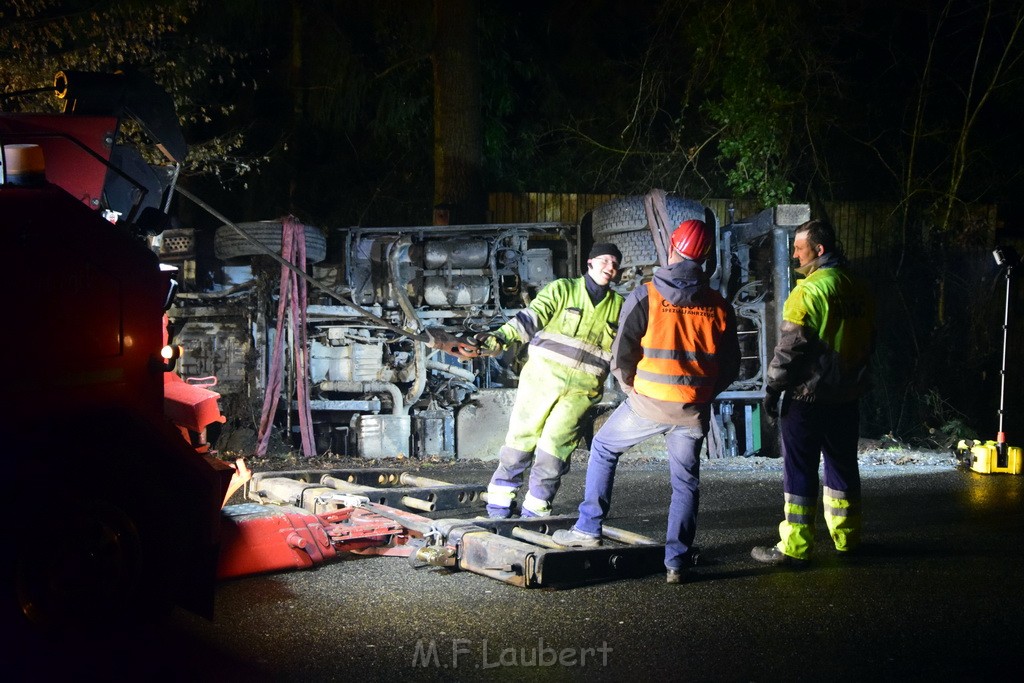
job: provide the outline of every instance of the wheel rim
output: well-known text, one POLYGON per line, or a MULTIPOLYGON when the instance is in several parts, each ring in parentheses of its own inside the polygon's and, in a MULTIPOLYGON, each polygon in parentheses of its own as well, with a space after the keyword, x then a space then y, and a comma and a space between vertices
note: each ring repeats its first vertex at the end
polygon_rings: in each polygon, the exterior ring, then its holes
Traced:
POLYGON ((16 591, 21 611, 33 623, 45 628, 57 628, 100 620, 118 614, 129 604, 138 587, 141 562, 141 549, 138 532, 130 517, 123 510, 107 503, 97 501, 67 507, 68 514, 54 517, 36 528, 54 530, 60 542, 55 549, 39 543, 22 544, 16 566, 16 591))

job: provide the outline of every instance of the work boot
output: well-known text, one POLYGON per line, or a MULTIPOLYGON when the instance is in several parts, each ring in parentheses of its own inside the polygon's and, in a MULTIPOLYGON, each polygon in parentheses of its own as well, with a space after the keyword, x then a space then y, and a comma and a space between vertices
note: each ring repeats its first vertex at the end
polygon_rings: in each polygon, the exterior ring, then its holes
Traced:
POLYGON ((755 546, 751 552, 751 557, 755 560, 762 563, 778 566, 785 566, 793 568, 806 568, 809 564, 809 560, 786 555, 776 546, 755 546))
POLYGON ((597 547, 602 545, 602 540, 600 536, 596 536, 582 532, 574 527, 567 530, 557 530, 551 535, 554 542, 562 546, 569 547, 597 547))
POLYGON ((865 551, 863 545, 858 545, 845 550, 836 549, 835 556, 842 562, 847 562, 851 563, 857 560, 862 559, 865 555, 865 551))
POLYGON ((666 583, 671 584, 680 584, 686 582, 688 575, 688 570, 684 568, 666 568, 666 583))

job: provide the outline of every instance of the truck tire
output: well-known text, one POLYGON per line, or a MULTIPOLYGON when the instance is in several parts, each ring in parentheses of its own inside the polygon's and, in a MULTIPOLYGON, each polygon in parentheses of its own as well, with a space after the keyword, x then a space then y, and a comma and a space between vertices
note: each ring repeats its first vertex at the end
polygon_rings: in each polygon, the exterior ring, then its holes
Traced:
POLYGON ((34 517, 42 529, 60 529, 61 544, 55 549, 21 547, 16 555, 14 588, 19 610, 32 627, 43 633, 54 633, 112 625, 127 620, 128 613, 135 617, 134 609, 147 595, 142 574, 142 544, 135 521, 129 512, 112 501, 88 496, 78 497, 71 496, 62 507, 63 517, 45 511, 34 517))
MULTIPOLYGON (((638 195, 612 200, 596 207, 592 213, 592 233, 594 242, 610 242, 616 244, 623 255, 621 268, 652 266, 659 263, 653 239, 649 229, 643 196, 638 195)), ((668 196, 665 201, 669 222, 674 227, 684 220, 691 219, 708 220, 704 206, 698 202, 680 197, 668 196)))
MULTIPOLYGON (((268 250, 279 255, 281 251, 282 220, 277 220, 237 223, 238 227, 265 246, 266 250, 262 250, 240 234, 231 226, 225 225, 217 229, 214 239, 214 248, 216 257, 223 260, 249 256, 265 255, 268 250)), ((306 263, 318 263, 326 258, 327 242, 325 236, 320 229, 314 226, 304 225, 306 244, 306 263)))
POLYGON ((20 628, 42 634, 80 633, 103 628, 163 620, 175 603, 200 614, 212 608, 219 516, 212 513, 220 509, 226 472, 207 464, 169 421, 152 422, 120 406, 94 408, 66 418, 67 429, 84 440, 80 446, 70 450, 57 433, 42 431, 43 424, 27 425, 24 435, 9 438, 19 456, 11 484, 14 509, 31 509, 34 514, 15 517, 5 547, 12 549, 7 603, 20 628), (39 487, 56 473, 71 483, 60 488, 60 504, 40 504, 39 487), (43 541, 52 535, 59 540, 52 548, 43 541), (119 439, 105 438, 115 424, 119 439))

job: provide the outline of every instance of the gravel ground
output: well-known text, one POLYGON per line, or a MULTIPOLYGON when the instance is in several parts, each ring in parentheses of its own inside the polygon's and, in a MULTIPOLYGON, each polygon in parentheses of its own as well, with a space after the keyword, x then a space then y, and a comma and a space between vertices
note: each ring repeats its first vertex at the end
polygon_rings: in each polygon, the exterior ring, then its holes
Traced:
MULTIPOLYGON (((247 458, 249 465, 254 472, 305 469, 397 468, 442 473, 447 470, 476 469, 487 463, 494 465, 497 461, 473 458, 456 460, 420 460, 404 458, 378 459, 326 456, 306 458, 294 452, 263 458, 247 458)), ((959 466, 951 451, 945 450, 898 448, 880 448, 865 440, 862 444, 858 457, 862 474, 869 477, 874 472, 882 473, 905 468, 926 468, 930 470, 951 470, 959 466)), ((750 457, 704 458, 701 465, 703 471, 782 471, 782 458, 750 457)), ((636 451, 630 451, 619 462, 619 468, 626 468, 662 470, 667 462, 663 445, 655 443, 636 451)), ((580 449, 572 455, 572 464, 577 467, 586 467, 588 451, 580 449)))

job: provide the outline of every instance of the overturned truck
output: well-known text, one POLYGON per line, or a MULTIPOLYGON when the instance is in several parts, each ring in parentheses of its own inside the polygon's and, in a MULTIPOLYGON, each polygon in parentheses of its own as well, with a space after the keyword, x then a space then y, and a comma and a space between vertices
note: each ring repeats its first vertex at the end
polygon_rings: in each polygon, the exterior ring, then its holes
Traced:
MULTIPOLYGON (((722 225, 713 210, 700 203, 656 190, 645 196, 626 196, 598 206, 579 222, 443 226, 322 228, 299 224, 294 218, 237 224, 227 221, 214 234, 212 256, 202 255, 194 230, 167 230, 154 245, 164 261, 178 261, 185 276, 171 318, 177 343, 184 349, 180 370, 185 377, 216 377, 224 414, 230 419, 216 441, 220 451, 246 450, 252 436, 266 447, 266 432, 272 425, 285 445, 300 445, 304 418, 312 435, 302 450, 370 458, 403 457, 454 459, 495 457, 503 438, 525 349, 512 349, 500 356, 467 360, 430 346, 431 335, 456 339, 494 330, 526 306, 544 285, 556 278, 577 276, 585 267, 583 256, 596 240, 617 243, 624 256, 617 288, 623 295, 649 278, 664 259, 668 235, 683 219, 700 218, 715 228, 716 248, 706 267, 713 285, 734 304, 738 316, 743 360, 740 378, 716 400, 708 456, 774 454, 775 440, 764 434, 759 407, 780 310, 776 307, 790 289, 789 257, 792 228, 810 217, 807 205, 783 205, 722 225), (305 264, 281 257, 285 233, 302 243, 305 264), (287 269, 302 271, 301 287, 293 290, 287 269), (267 387, 282 400, 267 401, 267 387)), ((604 401, 590 417, 596 423, 623 398, 610 378, 604 401)))

